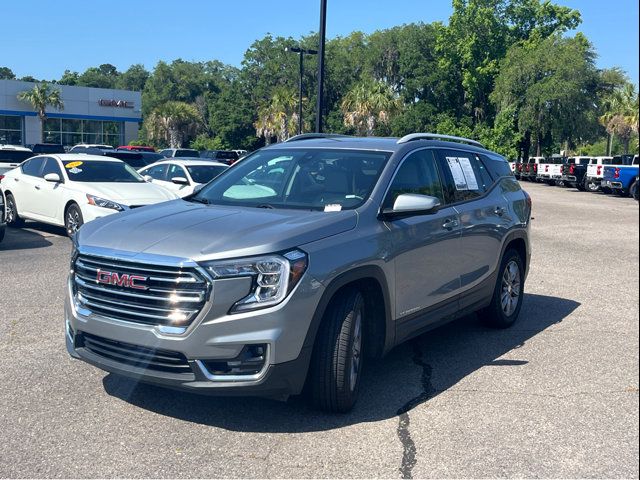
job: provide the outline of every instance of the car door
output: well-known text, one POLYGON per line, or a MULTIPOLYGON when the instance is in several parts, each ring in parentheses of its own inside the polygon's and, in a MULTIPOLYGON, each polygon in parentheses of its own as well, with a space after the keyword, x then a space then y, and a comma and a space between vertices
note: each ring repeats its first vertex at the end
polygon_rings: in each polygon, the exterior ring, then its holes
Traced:
POLYGON ((457 257, 460 245, 460 232, 458 215, 454 208, 447 204, 441 178, 442 176, 432 150, 422 149, 411 153, 401 162, 390 185, 383 204, 383 209, 392 207, 397 196, 406 193, 412 193, 432 196, 440 199, 442 206, 433 214, 411 216, 385 221, 388 231, 386 242, 393 253, 395 268, 395 305, 399 339, 403 338, 427 324, 440 319, 427 315, 439 306, 447 305, 452 313, 458 309, 455 299, 459 289, 459 278, 457 257))
POLYGON ((165 186, 166 184, 168 163, 163 163, 161 164, 153 165, 141 171, 140 174, 145 177, 147 176, 151 178, 150 182, 155 184, 165 186))
POLYGON ((451 197, 449 199, 458 213, 461 227, 460 249, 458 255, 461 293, 469 290, 491 277, 498 265, 502 242, 511 223, 510 210, 501 189, 497 187, 498 178, 494 179, 479 154, 463 150, 443 149, 439 151, 440 162, 443 168, 451 197))
POLYGON ((36 188, 38 191, 39 199, 35 213, 46 218, 47 220, 62 224, 63 199, 65 186, 63 174, 57 160, 51 157, 46 157, 43 167, 37 180, 38 183, 36 188), (60 178, 62 182, 48 182, 43 177, 50 173, 56 173, 60 178))
POLYGON ((38 178, 44 162, 44 157, 35 157, 23 163, 20 167, 21 175, 14 177, 13 185, 9 187, 14 195, 15 200, 18 208, 19 214, 25 216, 32 216, 37 209, 39 199, 38 190, 36 187, 39 183, 38 178))

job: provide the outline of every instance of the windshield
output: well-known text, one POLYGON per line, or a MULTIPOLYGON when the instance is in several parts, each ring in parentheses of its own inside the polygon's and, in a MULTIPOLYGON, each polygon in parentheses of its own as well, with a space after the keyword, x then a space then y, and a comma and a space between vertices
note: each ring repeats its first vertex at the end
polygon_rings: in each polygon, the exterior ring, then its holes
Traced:
POLYGON ((368 197, 391 153, 387 152, 317 149, 276 150, 269 149, 256 152, 220 176, 192 197, 192 201, 221 205, 232 205, 269 208, 291 208, 321 210, 338 210, 355 208, 361 205, 368 197))
POLYGON ((219 175, 229 167, 218 165, 198 165, 196 166, 188 166, 186 167, 190 175, 195 183, 203 184, 208 182, 219 175))
POLYGON ((197 150, 187 149, 177 149, 174 156, 177 157, 198 157, 200 156, 198 151, 197 150))
POLYGON ((131 167, 125 163, 120 161, 80 161, 70 160, 62 162, 68 177, 70 181, 85 182, 104 182, 127 183, 140 183, 144 182, 143 178, 131 167))

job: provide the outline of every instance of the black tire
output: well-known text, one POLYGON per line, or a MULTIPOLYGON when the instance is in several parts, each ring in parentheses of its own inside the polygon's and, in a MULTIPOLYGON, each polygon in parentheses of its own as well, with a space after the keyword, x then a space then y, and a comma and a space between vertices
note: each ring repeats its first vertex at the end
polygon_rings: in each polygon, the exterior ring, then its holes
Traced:
POLYGON ((71 203, 67 208, 65 212, 65 228, 68 236, 70 237, 77 232, 84 223, 82 213, 79 206, 75 203, 71 203))
POLYGON ((573 184, 575 188, 582 192, 586 191, 586 182, 581 182, 573 184))
POLYGON ((635 200, 639 200, 640 196, 639 188, 638 183, 637 181, 633 181, 635 182, 631 185, 630 190, 631 194, 635 200))
POLYGON ((507 328, 513 325, 517 319, 521 309, 524 295, 524 272, 523 261, 520 255, 516 250, 510 249, 505 253, 500 265, 498 276, 491 303, 487 308, 479 312, 480 316, 484 321, 488 325, 495 328, 507 328), (503 299, 506 299, 506 305, 503 307, 503 299), (517 278, 513 278, 516 271, 517 273, 517 278), (515 291, 517 283, 517 292, 515 291))
POLYGON ((1 243, 4 238, 6 229, 4 225, 0 226, 0 241, 1 243))
POLYGON ((588 178, 585 178, 584 181, 583 186, 586 192, 587 191, 593 193, 597 192, 600 190, 600 186, 597 184, 593 182, 589 182, 588 178))
POLYGON ((12 227, 21 227, 24 223, 24 219, 21 218, 18 213, 16 203, 13 195, 9 193, 6 196, 6 224, 12 227))
POLYGON ((358 397, 363 359, 362 353, 365 310, 365 298, 358 289, 350 289, 339 293, 333 300, 325 313, 315 344, 311 363, 309 393, 315 407, 325 411, 340 413, 348 412, 354 405, 358 397))

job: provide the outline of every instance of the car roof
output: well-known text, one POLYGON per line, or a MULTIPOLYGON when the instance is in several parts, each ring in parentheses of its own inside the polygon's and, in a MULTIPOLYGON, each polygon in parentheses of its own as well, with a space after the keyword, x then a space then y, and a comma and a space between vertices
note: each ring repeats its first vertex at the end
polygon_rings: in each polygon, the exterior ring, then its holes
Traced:
POLYGON ((153 165, 164 164, 175 164, 185 166, 222 166, 229 167, 226 164, 219 162, 212 161, 204 159, 196 158, 182 158, 178 157, 159 161, 142 168, 147 168, 153 165))
POLYGON ((409 145, 419 148, 429 146, 433 147, 463 149, 478 152, 487 152, 486 148, 482 148, 468 144, 434 139, 415 139, 399 143, 400 138, 394 137, 364 137, 342 136, 329 136, 322 138, 305 138, 297 140, 283 142, 264 147, 264 149, 297 149, 301 148, 371 150, 390 152, 395 152, 400 150, 409 145))
POLYGON ((22 151, 26 151, 31 152, 31 149, 21 146, 6 144, 0 144, 0 150, 9 150, 22 151))
POLYGON ((44 157, 51 157, 56 158, 61 161, 96 161, 121 162, 123 161, 112 157, 95 155, 78 153, 67 153, 65 154, 43 154, 31 158, 44 157))

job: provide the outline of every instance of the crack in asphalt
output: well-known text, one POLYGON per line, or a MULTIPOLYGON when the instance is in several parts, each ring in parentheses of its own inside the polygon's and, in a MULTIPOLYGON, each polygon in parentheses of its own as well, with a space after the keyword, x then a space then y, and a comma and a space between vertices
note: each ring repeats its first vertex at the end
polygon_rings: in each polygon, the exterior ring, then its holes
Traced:
POLYGON ((423 353, 418 341, 412 342, 413 353, 412 362, 422 368, 421 379, 422 392, 417 396, 405 403, 397 412, 399 419, 397 430, 397 435, 403 447, 403 452, 401 464, 399 471, 403 479, 413 479, 412 471, 417 463, 417 452, 415 443, 412 438, 409 430, 410 422, 409 411, 432 397, 436 392, 431 382, 432 372, 432 367, 423 360, 423 353))

